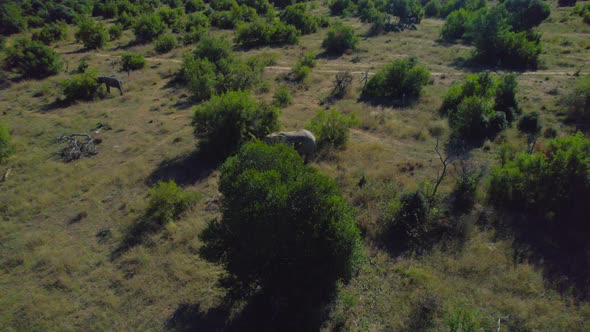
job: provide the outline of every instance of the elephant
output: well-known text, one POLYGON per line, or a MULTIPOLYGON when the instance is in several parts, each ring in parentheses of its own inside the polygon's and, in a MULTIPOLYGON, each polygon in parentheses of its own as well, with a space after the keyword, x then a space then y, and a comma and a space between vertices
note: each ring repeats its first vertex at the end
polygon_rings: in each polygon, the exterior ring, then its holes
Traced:
POLYGON ((308 130, 303 129, 298 131, 282 132, 276 132, 270 134, 265 137, 264 141, 269 144, 283 143, 285 144, 292 145, 304 160, 305 163, 307 163, 310 157, 314 155, 316 151, 316 140, 314 135, 308 130))
POLYGON ((110 93, 110 87, 117 88, 119 89, 121 95, 123 95, 122 86, 122 81, 119 79, 115 77, 97 77, 96 80, 99 84, 103 84, 104 83, 107 89, 107 92, 110 93))

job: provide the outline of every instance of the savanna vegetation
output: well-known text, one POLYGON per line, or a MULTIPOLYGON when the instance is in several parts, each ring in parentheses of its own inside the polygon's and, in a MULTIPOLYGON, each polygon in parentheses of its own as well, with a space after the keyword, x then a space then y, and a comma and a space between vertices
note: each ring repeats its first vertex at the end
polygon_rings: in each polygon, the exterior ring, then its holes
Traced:
POLYGON ((590 200, 590 95, 588 1, 505 0, 497 3, 478 0, 339 0, 317 1, 255 0, 107 0, 25 0, 0 3, 0 326, 7 331, 117 330, 188 331, 590 331, 590 274, 586 201, 590 200), (287 140, 293 132, 305 133, 304 140, 287 140))

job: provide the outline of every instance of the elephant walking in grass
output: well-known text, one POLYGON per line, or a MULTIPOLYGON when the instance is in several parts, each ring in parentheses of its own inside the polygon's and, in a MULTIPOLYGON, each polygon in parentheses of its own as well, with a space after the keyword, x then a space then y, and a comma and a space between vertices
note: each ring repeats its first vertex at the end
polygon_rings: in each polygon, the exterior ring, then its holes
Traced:
POLYGON ((121 95, 123 95, 122 86, 122 81, 119 79, 115 77, 97 77, 96 81, 100 84, 104 83, 107 89, 107 92, 110 93, 110 89, 111 87, 119 89, 121 95))
POLYGON ((267 143, 271 144, 282 143, 292 145, 304 160, 305 163, 307 163, 310 157, 314 156, 316 149, 316 140, 314 135, 309 131, 304 129, 299 131, 283 132, 277 132, 267 135, 264 140, 267 143))

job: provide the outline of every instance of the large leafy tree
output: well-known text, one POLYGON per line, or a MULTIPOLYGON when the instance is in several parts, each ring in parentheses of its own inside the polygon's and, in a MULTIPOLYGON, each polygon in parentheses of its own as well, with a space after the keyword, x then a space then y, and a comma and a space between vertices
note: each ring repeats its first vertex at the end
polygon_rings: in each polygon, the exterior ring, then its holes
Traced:
POLYGON ((8 70, 14 71, 19 73, 26 77, 41 78, 56 74, 61 70, 63 63, 58 53, 57 53, 42 43, 25 38, 19 38, 12 47, 6 48, 6 57, 4 61, 4 67, 8 70))
POLYGON ((210 223, 201 236, 204 243, 200 254, 211 261, 221 264, 228 274, 224 284, 235 294, 244 297, 255 294, 263 294, 274 303, 282 303, 287 307, 275 308, 288 315, 318 304, 334 291, 337 281, 349 279, 359 258, 360 236, 353 217, 352 209, 340 194, 334 181, 320 174, 316 170, 304 165, 298 154, 290 147, 282 144, 270 146, 260 142, 245 144, 237 155, 228 159, 222 167, 219 189, 223 195, 222 204, 222 219, 210 223))

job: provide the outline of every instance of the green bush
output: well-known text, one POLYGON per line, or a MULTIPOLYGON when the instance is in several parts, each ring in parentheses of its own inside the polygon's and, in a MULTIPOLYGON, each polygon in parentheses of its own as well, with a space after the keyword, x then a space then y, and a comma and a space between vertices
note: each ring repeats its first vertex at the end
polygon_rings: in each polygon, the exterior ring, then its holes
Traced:
POLYGON ((517 126, 518 130, 528 135, 535 136, 540 134, 542 128, 542 124, 540 118, 540 114, 535 111, 523 114, 519 120, 517 126))
POLYGON ((314 68, 316 65, 316 60, 315 62, 316 54, 312 53, 308 53, 303 55, 299 62, 302 66, 306 66, 310 68, 314 68))
POLYGON ((329 29, 327 36, 322 43, 322 46, 327 52, 341 54, 350 49, 356 49, 359 39, 359 37, 355 35, 354 31, 351 27, 342 25, 338 25, 329 29))
POLYGON ((178 32, 183 29, 184 13, 183 9, 179 8, 173 9, 164 7, 159 10, 157 14, 161 19, 164 24, 169 28, 171 28, 174 32, 178 32))
POLYGON ((293 148, 282 144, 271 145, 258 142, 244 145, 237 155, 228 159, 221 168, 219 189, 223 197, 221 221, 211 221, 200 236, 204 244, 199 255, 210 261, 222 265, 228 276, 223 284, 230 289, 231 293, 246 298, 255 292, 265 295, 265 311, 276 308, 278 320, 297 330, 310 330, 308 319, 299 319, 312 315, 333 295, 338 281, 349 281, 360 262, 361 254, 360 235, 354 220, 353 210, 341 195, 334 181, 305 165, 293 148), (283 299, 285 305, 278 307, 271 304, 272 299, 283 299))
POLYGON ((278 117, 279 111, 267 105, 260 104, 247 92, 230 91, 213 97, 207 102, 197 107, 193 117, 194 134, 199 140, 200 148, 219 157, 225 157, 237 151, 242 144, 253 139, 259 139, 278 129, 278 117))
POLYGON ((84 18, 79 21, 77 25, 78 29, 75 34, 76 41, 83 43, 84 47, 91 49, 101 49, 105 47, 109 39, 109 35, 108 32, 102 23, 96 22, 90 18, 84 18))
POLYGON ((197 198, 195 194, 186 191, 180 187, 172 180, 168 181, 169 182, 159 181, 149 190, 149 198, 147 211, 147 215, 151 221, 159 225, 163 225, 179 218, 183 212, 184 212, 194 204, 197 198))
POLYGON ((558 5, 561 7, 570 7, 576 5, 577 0, 558 0, 558 5))
POLYGON ((188 32, 192 30, 193 28, 197 30, 205 30, 209 29, 210 25, 210 19, 205 14, 201 13, 194 13, 187 16, 187 22, 185 26, 185 30, 188 32))
POLYGON ((431 74, 426 68, 419 66, 416 58, 411 57, 409 58, 399 59, 395 60, 376 73, 368 82, 363 94, 364 97, 375 98, 391 98, 401 100, 403 105, 417 99, 420 96, 422 88, 430 81, 431 74))
POLYGON ((63 63, 59 54, 43 44, 23 37, 15 40, 14 45, 6 48, 3 66, 6 70, 13 71, 21 74, 25 77, 42 78, 57 74, 63 68, 63 63))
POLYGON ((0 163, 5 161, 13 152, 14 154, 14 149, 10 142, 11 138, 10 132, 9 129, 4 123, 0 122, 0 163))
POLYGON ((27 27, 27 21, 21 8, 17 2, 7 1, 0 4, 0 34, 5 35, 9 35, 24 31, 27 27))
POLYGON ((341 15, 350 16, 354 10, 354 2, 351 0, 331 0, 329 4, 330 13, 333 15, 341 15))
POLYGON ((281 87, 276 90, 274 95, 273 98, 274 104, 279 107, 286 107, 292 103, 293 99, 293 98, 289 89, 289 88, 285 87, 281 87))
POLYGON ((388 229, 386 234, 389 245, 397 251, 403 251, 407 250, 420 252, 426 247, 429 242, 429 235, 433 227, 430 215, 430 204, 427 198, 419 191, 403 194, 399 201, 399 205, 391 220, 385 220, 388 224, 388 229))
POLYGON ((454 84, 448 91, 444 98, 441 112, 448 115, 453 138, 469 144, 479 145, 486 138, 492 138, 511 123, 520 110, 515 97, 517 89, 516 75, 512 74, 497 77, 488 72, 477 74, 469 75, 462 84, 454 84))
POLYGON ((219 94, 231 90, 245 90, 250 88, 260 81, 263 69, 266 64, 261 61, 244 61, 236 57, 232 51, 228 42, 224 39, 206 36, 198 44, 193 54, 189 54, 185 56, 180 73, 180 79, 188 84, 189 89, 192 91, 194 99, 198 101, 207 99, 213 94, 219 94))
POLYGON ((475 203, 478 185, 483 175, 483 172, 464 162, 461 166, 461 171, 455 182, 451 195, 451 201, 452 203, 451 207, 453 212, 461 214, 463 213, 467 213, 471 210, 475 203))
POLYGON ((216 1, 211 1, 210 5, 213 10, 218 11, 227 11, 232 10, 230 9, 238 4, 235 0, 218 0, 216 1))
POLYGON ((201 0, 185 0, 184 3, 184 8, 186 13, 192 13, 201 11, 205 9, 205 5, 203 1, 201 0))
POLYGON ((440 1, 438 0, 430 0, 425 6, 424 8, 426 17, 432 17, 436 18, 441 16, 442 9, 442 5, 440 1))
POLYGON ((587 254, 590 247, 587 240, 587 235, 590 230, 590 211, 587 206, 590 199, 590 140, 579 133, 570 137, 553 139, 543 151, 531 154, 525 153, 517 155, 514 159, 492 170, 489 192, 489 198, 504 220, 509 221, 517 236, 518 241, 525 241, 534 250, 536 255, 545 259, 545 265, 554 273, 562 273, 574 287, 579 286, 583 296, 587 296, 590 266, 587 254))
POLYGON ((165 53, 169 52, 177 46, 177 39, 174 35, 170 34, 165 34, 160 36, 159 36, 154 43, 155 50, 159 53, 165 53))
POLYGON ((276 19, 268 21, 262 19, 258 19, 250 23, 244 23, 237 26, 235 40, 236 44, 246 47, 256 47, 270 45, 295 44, 299 41, 299 31, 294 26, 285 24, 279 20, 276 19))
POLYGON ((541 24, 545 19, 549 17, 551 11, 548 3, 541 0, 505 0, 502 4, 503 6, 509 14, 508 22, 512 27, 515 32, 524 31, 529 30, 541 24))
POLYGON ((122 35, 123 31, 123 27, 121 24, 117 23, 109 27, 108 32, 109 36, 111 41, 118 40, 122 35))
POLYGON ((474 13, 468 11, 464 9, 460 9, 452 12, 447 17, 443 26, 441 30, 441 38, 448 41, 453 41, 465 37, 465 34, 471 30, 473 25, 474 13))
POLYGON ((309 76, 311 72, 311 71, 310 67, 303 65, 300 63, 296 63, 291 72, 292 78, 294 81, 298 82, 302 82, 306 81, 309 76))
POLYGON ((129 71, 142 69, 146 66, 146 61, 143 55, 135 53, 125 52, 127 53, 122 54, 121 59, 121 70, 124 71, 129 72, 129 71))
POLYGON ((313 119, 312 118, 306 128, 315 134, 318 149, 329 148, 327 147, 341 148, 345 147, 349 137, 349 129, 360 125, 360 121, 354 113, 348 116, 340 113, 335 108, 330 110, 320 110, 313 119))
POLYGON ((72 102, 78 100, 83 100, 88 101, 96 99, 99 95, 99 90, 100 84, 96 80, 96 72, 91 70, 85 70, 85 72, 71 77, 60 82, 60 86, 67 102, 72 102))
POLYGON ((58 22, 56 23, 50 23, 45 25, 41 30, 33 32, 32 37, 32 41, 39 41, 49 46, 52 43, 63 40, 67 37, 68 33, 68 25, 64 22, 58 22))
POLYGON ((567 113, 568 120, 577 123, 585 124, 590 122, 590 76, 586 76, 578 79, 571 91, 563 98, 561 103, 565 106, 567 113))
POLYGON ((280 19, 286 24, 295 26, 303 35, 312 33, 317 31, 319 24, 319 19, 315 16, 308 12, 306 3, 298 3, 286 7, 280 16, 280 19))
POLYGON ((134 31, 136 38, 137 42, 151 42, 166 31, 166 24, 162 20, 160 16, 156 14, 150 14, 142 16, 134 27, 134 31))

